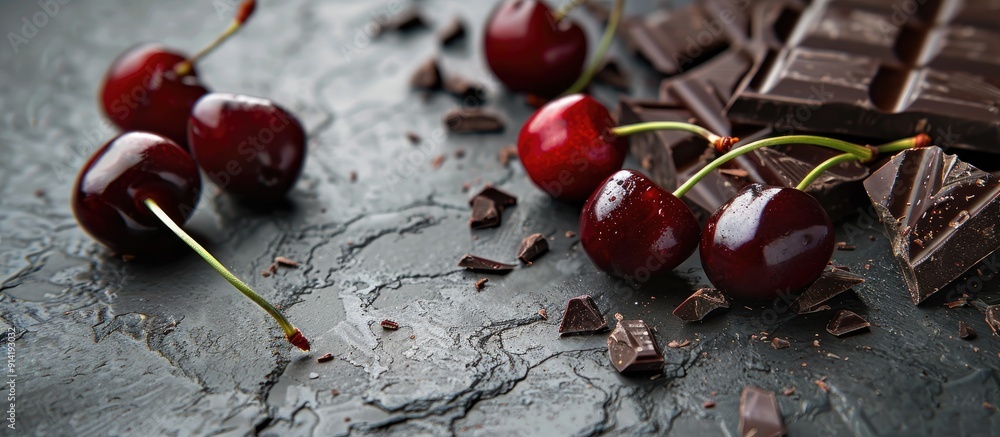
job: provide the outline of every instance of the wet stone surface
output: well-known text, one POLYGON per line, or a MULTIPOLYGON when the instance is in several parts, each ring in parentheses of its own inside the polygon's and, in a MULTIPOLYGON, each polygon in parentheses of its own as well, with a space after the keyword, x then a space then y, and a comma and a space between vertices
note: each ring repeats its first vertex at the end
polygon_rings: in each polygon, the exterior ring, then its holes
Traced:
MULTIPOLYGON (((747 307, 736 303, 728 314, 688 325, 670 314, 675 306, 706 282, 694 256, 667 279, 633 286, 595 270, 569 231, 577 231, 578 206, 555 204, 531 184, 517 160, 505 167, 496 158, 531 112, 523 97, 506 92, 490 78, 478 53, 488 2, 420 1, 430 27, 367 37, 364 29, 374 16, 391 11, 389 2, 263 1, 247 29, 199 65, 200 77, 211 89, 268 97, 297 114, 308 130, 310 156, 286 207, 269 213, 246 209, 208 187, 188 227, 230 268, 284 310, 312 341, 312 353, 293 351, 272 322, 193 255, 162 263, 122 262, 92 241, 77 227, 68 207, 72 179, 87 155, 116 133, 95 105, 99 80, 110 61, 133 42, 161 40, 188 53, 214 37, 230 18, 218 16, 213 2, 70 2, 22 45, 0 48, 0 230, 0 329, 15 330, 17 429, 30 434, 67 435, 450 435, 736 434, 741 391, 751 385, 775 392, 790 434, 864 435, 986 433, 1000 428, 1000 415, 983 404, 1000 405, 1000 342, 974 306, 945 308, 964 292, 988 303, 1000 298, 1000 255, 995 254, 919 307, 912 304, 880 225, 868 205, 837 224, 838 238, 858 248, 834 253, 836 263, 865 278, 865 283, 829 302, 834 310, 796 316, 784 301, 747 307), (617 373, 608 360, 605 335, 559 338, 557 330, 567 298, 589 293, 606 314, 645 320, 661 342, 691 340, 690 346, 666 349, 662 377, 628 378, 617 373), (438 54, 443 69, 480 82, 488 92, 488 107, 505 115, 507 129, 500 134, 448 136, 440 117, 461 103, 450 95, 409 90, 409 77, 419 63, 438 54), (482 276, 454 264, 465 252, 513 264, 521 238, 536 232, 551 236, 549 254, 504 276, 493 275, 480 293, 471 284, 482 276), (504 211, 500 228, 470 231, 468 197, 488 182, 519 197, 517 206, 504 211), (850 309, 872 323, 871 332, 840 339, 825 333, 825 324, 838 309, 850 309), (457 14, 465 19, 470 36, 443 50, 434 32, 457 14), (263 277, 276 255, 296 260, 301 266, 263 277), (959 320, 983 334, 969 342, 956 338, 959 320), (771 337, 787 338, 792 347, 775 350, 771 337), (399 330, 383 330, 384 318, 397 322, 399 330), (438 155, 450 156, 437 170, 431 164, 438 155), (417 133, 423 141, 412 145, 406 133, 417 133), (331 362, 316 362, 325 352, 335 355, 331 362), (824 376, 828 391, 813 384, 824 376)), ((619 49, 618 58, 632 74, 632 96, 653 97, 659 81, 653 71, 619 49)), ((36 2, 6 2, 0 29, 20 32, 23 18, 41 10, 36 2)), ((598 86, 596 93, 608 106, 616 103, 616 91, 598 86)), ((596 22, 579 12, 596 46, 596 22)))

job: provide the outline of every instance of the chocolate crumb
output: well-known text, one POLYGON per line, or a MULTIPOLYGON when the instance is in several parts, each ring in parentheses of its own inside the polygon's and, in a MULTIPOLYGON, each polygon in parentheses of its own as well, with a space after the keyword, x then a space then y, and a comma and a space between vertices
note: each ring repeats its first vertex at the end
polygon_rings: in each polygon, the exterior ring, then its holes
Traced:
POLYGON ((837 242, 835 247, 837 250, 852 251, 856 249, 856 246, 852 245, 847 244, 849 243, 843 242, 837 242))
POLYGON ((45 196, 46 194, 46 190, 41 188, 39 188, 34 191, 34 196, 38 198, 46 197, 45 196))
POLYGON ((792 395, 796 392, 796 388, 794 387, 783 388, 783 395, 787 396, 791 396, 792 395))
POLYGON ((419 143, 423 140, 422 139, 418 134, 412 131, 407 131, 405 135, 408 141, 415 145, 419 143))
POLYGON ((967 306, 970 304, 969 303, 967 298, 960 298, 955 301, 945 303, 945 306, 950 309, 953 309, 959 307, 967 306))
POLYGON ((356 182, 358 178, 357 172, 355 171, 351 171, 349 174, 349 181, 352 183, 356 182))
POLYGON ((707 409, 712 408, 713 408, 716 406, 716 402, 712 400, 708 400, 703 403, 703 407, 707 409))
POLYGON ((988 402, 984 401, 982 404, 983 408, 996 412, 997 411, 997 407, 992 404, 988 402))
POLYGON ((818 380, 815 380, 814 383, 815 384, 824 392, 829 392, 829 387, 825 380, 826 378, 825 376, 818 380))
POLYGON ((415 335, 411 335, 409 338, 412 340, 415 339, 415 335))
POLYGON ((745 179, 749 178, 749 171, 742 169, 730 169, 723 168, 716 170, 721 174, 738 178, 745 179))
POLYGON ((959 338, 967 340, 976 339, 977 335, 974 329, 963 321, 959 321, 959 338))
POLYGON ((317 362, 322 363, 331 361, 335 358, 334 357, 332 353, 327 353, 317 358, 317 362))
POLYGON ((427 23, 423 18, 418 7, 412 6, 391 16, 389 20, 385 22, 376 22, 379 28, 378 35, 388 31, 408 31, 427 27, 427 23))
POLYGON ((261 272, 261 276, 267 278, 265 277, 270 277, 271 275, 270 271, 266 270, 262 271, 261 272))
POLYGON ((481 278, 474 283, 474 285, 477 291, 480 290, 484 289, 486 284, 489 280, 488 278, 481 278))
POLYGON ((461 40, 466 34, 466 29, 463 21, 460 17, 456 16, 437 33, 442 46, 450 46, 461 40))
POLYGON ((771 341, 771 346, 775 349, 782 349, 790 347, 790 342, 787 340, 776 337, 771 341))
POLYGON ((564 235, 565 235, 566 238, 572 238, 576 236, 576 233, 573 231, 566 231, 564 235))
POLYGON ((548 320, 547 311, 544 309, 540 309, 539 308, 538 313, 543 319, 548 320))
POLYGON ((284 267, 297 268, 299 265, 299 263, 286 257, 280 256, 274 257, 274 263, 279 266, 284 267))
POLYGON ((340 394, 339 390, 336 389, 332 389, 331 392, 332 395, 335 396, 339 396, 340 394))
POLYGON ((672 340, 666 345, 671 348, 681 348, 687 346, 691 343, 690 340, 685 339, 685 340, 679 342, 676 340, 672 340))
POLYGON ((501 165, 505 167, 508 167, 511 160, 513 159, 517 159, 518 155, 517 148, 515 145, 505 146, 505 147, 501 149, 498 155, 498 159, 501 165))
POLYGON ((383 319, 380 323, 380 324, 383 329, 390 330, 395 330, 399 329, 399 325, 398 323, 388 319, 383 319))
POLYGON ((469 191, 471 187, 471 184, 467 183, 463 183, 463 185, 461 191, 464 193, 469 191))
POLYGON ((465 157, 466 153, 465 149, 459 148, 454 151, 454 155, 456 159, 461 159, 465 157))
POLYGON ((438 169, 442 166, 446 159, 446 155, 442 154, 435 156, 432 161, 430 166, 434 169, 438 169))
MULTIPOLYGON (((440 89, 443 85, 443 80, 439 64, 437 58, 431 58, 420 65, 410 78, 410 83, 413 88, 431 90, 440 89)), ((408 137, 414 144, 419 142, 419 138, 416 134, 408 133, 408 137), (416 142, 413 137, 417 138, 416 142)))

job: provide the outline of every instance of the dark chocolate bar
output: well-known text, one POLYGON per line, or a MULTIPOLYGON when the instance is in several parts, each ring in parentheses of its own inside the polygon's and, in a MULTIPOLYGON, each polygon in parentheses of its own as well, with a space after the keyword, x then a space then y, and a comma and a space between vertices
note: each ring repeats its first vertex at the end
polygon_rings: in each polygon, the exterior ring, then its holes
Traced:
POLYGON ((909 150, 899 153, 863 183, 888 233, 893 253, 900 267, 914 304, 918 304, 960 276, 987 256, 1000 248, 1000 233, 997 228, 1000 217, 1000 180, 995 176, 961 161, 955 155, 946 155, 938 146, 909 150))
POLYGON ((787 2, 781 12, 769 15, 771 21, 753 23, 770 34, 767 40, 779 42, 777 47, 759 41, 758 61, 750 78, 744 81, 729 104, 727 115, 735 122, 773 126, 778 132, 805 131, 859 135, 891 141, 924 132, 932 137, 935 144, 1000 153, 1000 55, 999 6, 994 2, 951 0, 913 2, 914 13, 902 13, 893 2, 841 1, 787 2))

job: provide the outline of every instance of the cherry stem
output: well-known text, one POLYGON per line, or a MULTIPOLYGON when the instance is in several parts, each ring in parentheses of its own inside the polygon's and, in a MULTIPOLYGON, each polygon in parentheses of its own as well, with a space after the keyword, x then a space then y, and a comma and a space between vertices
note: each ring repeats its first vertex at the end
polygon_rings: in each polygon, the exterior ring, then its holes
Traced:
POLYGON ((578 93, 586 87, 603 64, 605 59, 606 54, 614 38, 615 33, 623 12, 625 0, 616 0, 606 28, 593 59, 591 63, 583 73, 567 90, 563 92, 563 95, 578 93))
POLYGON ((256 0, 245 0, 237 9, 234 19, 222 34, 196 54, 177 64, 174 68, 174 72, 179 76, 184 76, 190 74, 193 67, 194 63, 210 53, 230 37, 236 33, 253 13, 256 7, 256 0))
MULTIPOLYGON (((820 164, 807 174, 795 188, 799 190, 804 190, 824 172, 842 163, 858 160, 858 156, 852 153, 847 153, 834 156, 820 164)), ((930 138, 925 134, 922 133, 915 136, 887 143, 876 147, 877 154, 893 153, 913 148, 924 147, 930 144, 930 138)))
POLYGON ((611 129, 611 133, 618 136, 627 136, 635 134, 649 132, 665 130, 682 131, 692 133, 705 139, 716 149, 722 151, 728 151, 738 138, 727 136, 720 136, 711 132, 705 128, 691 123, 663 121, 653 121, 615 127, 611 129))
POLYGON ((579 6, 587 0, 572 0, 560 7, 553 15, 554 19, 557 23, 563 19, 574 9, 579 6))
POLYGON ((309 350, 308 342, 298 329, 293 326, 277 309, 266 300, 255 292, 245 283, 233 274, 192 237, 188 234, 169 217, 152 198, 147 198, 143 202, 165 225, 200 256, 241 293, 265 310, 268 314, 278 322, 285 334, 287 339, 294 345, 305 351, 309 350))
POLYGON ((673 192, 674 196, 680 198, 696 185, 703 178, 729 161, 737 157, 761 148, 786 144, 807 144, 830 148, 851 154, 863 162, 869 160, 874 156, 874 152, 869 148, 849 142, 824 137, 807 135, 790 135, 759 140, 731 150, 708 164, 673 192))

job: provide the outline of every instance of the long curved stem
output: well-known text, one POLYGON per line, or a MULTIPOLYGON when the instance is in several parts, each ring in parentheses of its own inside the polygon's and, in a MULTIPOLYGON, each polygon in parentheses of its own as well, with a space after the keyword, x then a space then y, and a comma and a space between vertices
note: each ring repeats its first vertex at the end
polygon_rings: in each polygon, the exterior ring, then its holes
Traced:
MULTIPOLYGON (((795 188, 803 191, 825 171, 842 163, 860 159, 851 152, 831 157, 816 167, 805 176, 795 188)), ((925 134, 922 133, 915 136, 895 141, 878 146, 876 148, 878 154, 891 153, 918 147, 925 147, 930 144, 931 138, 925 134)))
POLYGON ((562 94, 564 95, 578 93, 586 87, 603 63, 607 52, 614 38, 618 24, 623 13, 625 0, 615 0, 614 8, 611 13, 610 18, 597 50, 590 64, 580 77, 562 94))
POLYGON ((179 63, 174 68, 174 72, 179 76, 183 76, 189 74, 193 68, 193 64, 210 53, 238 31, 246 21, 253 13, 256 7, 256 0, 245 0, 238 8, 234 19, 221 35, 208 45, 194 55, 179 63))
POLYGON ((824 137, 807 135, 790 135, 759 140, 731 150, 710 163, 703 168, 673 192, 676 197, 681 197, 698 183, 703 178, 732 159, 761 148, 766 147, 787 144, 810 144, 830 148, 855 155, 859 160, 866 161, 872 158, 873 152, 868 148, 849 142, 824 137))
POLYGON ((309 343, 297 328, 292 325, 277 309, 266 300, 255 292, 245 283, 233 274, 192 237, 188 234, 167 215, 152 198, 146 198, 144 203, 168 228, 190 247, 241 293, 265 310, 270 316, 276 320, 283 330, 289 342, 305 351, 309 351, 309 343))
POLYGON ((664 121, 653 121, 615 127, 611 129, 612 133, 618 136, 627 136, 640 133, 664 130, 684 131, 697 135, 705 139, 715 147, 718 148, 723 142, 728 141, 729 145, 739 139, 720 136, 701 126, 689 123, 664 121))

